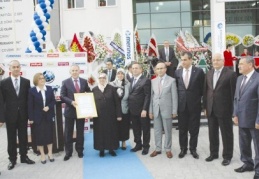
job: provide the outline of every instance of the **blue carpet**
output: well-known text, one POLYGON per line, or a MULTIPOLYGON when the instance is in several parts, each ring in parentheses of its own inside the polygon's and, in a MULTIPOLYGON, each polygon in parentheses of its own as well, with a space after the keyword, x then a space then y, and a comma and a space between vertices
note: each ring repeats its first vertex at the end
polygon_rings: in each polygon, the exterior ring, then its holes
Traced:
POLYGON ((84 169, 84 179, 131 179, 135 178, 148 179, 154 178, 152 176, 142 163, 135 153, 130 152, 131 147, 127 142, 127 150, 124 151, 120 149, 116 150, 117 156, 113 157, 108 154, 108 151, 105 151, 105 157, 101 158, 99 156, 99 151, 93 149, 93 132, 85 134, 85 143, 83 167, 84 169))

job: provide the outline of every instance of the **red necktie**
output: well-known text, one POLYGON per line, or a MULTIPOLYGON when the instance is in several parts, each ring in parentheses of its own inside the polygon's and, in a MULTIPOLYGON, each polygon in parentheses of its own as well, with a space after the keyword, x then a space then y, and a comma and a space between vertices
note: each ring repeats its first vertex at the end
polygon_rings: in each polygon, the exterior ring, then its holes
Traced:
POLYGON ((81 92, 80 91, 79 85, 78 84, 78 80, 74 80, 75 84, 75 88, 77 93, 81 92))

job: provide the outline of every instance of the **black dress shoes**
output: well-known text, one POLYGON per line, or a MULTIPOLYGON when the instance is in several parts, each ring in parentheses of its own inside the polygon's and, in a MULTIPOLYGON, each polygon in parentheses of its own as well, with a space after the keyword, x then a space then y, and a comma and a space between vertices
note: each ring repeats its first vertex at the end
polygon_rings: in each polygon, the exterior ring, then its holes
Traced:
POLYGON ((110 155, 115 157, 116 156, 118 155, 112 150, 110 150, 109 153, 110 155))
POLYGON ((69 160, 71 156, 72 155, 65 155, 64 160, 65 161, 69 160))
POLYGON ((224 166, 226 166, 230 164, 231 160, 229 159, 224 159, 221 164, 224 166))
POLYGON ((46 164, 46 160, 40 162, 43 164, 46 164))
POLYGON ((26 156, 25 158, 21 158, 21 163, 34 164, 35 164, 35 162, 31 160, 26 156))
POLYGON ((11 162, 11 160, 8 166, 8 170, 11 170, 15 167, 16 163, 17 162, 11 162))
POLYGON ((210 162, 214 160, 214 159, 218 159, 218 156, 214 155, 210 155, 209 157, 205 159, 205 161, 210 162))
POLYGON ((257 171, 256 170, 254 177, 254 179, 259 179, 259 172, 257 171))
POLYGON ((137 146, 136 146, 130 150, 132 152, 136 152, 143 149, 141 148, 143 147, 137 146))
POLYGON ((254 169, 255 168, 245 165, 241 166, 240 168, 234 169, 235 172, 242 173, 248 171, 253 171, 254 169))
POLYGON ((187 153, 187 150, 181 150, 181 151, 178 156, 179 158, 183 158, 187 153))
POLYGON ((144 148, 142 152, 142 155, 147 155, 149 152, 149 148, 144 148))
POLYGON ((102 149, 99 153, 99 155, 100 157, 104 157, 105 155, 103 150, 102 149))
POLYGON ((78 155, 79 158, 83 158, 83 156, 84 156, 82 152, 79 152, 78 155))
POLYGON ((199 159, 199 156, 196 151, 191 151, 191 155, 194 157, 192 158, 199 159))

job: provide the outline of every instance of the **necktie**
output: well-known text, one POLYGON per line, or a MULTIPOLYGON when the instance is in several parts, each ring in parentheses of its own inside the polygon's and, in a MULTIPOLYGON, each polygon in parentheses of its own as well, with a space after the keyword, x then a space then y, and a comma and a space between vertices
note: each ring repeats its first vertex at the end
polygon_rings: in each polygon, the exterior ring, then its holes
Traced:
POLYGON ((189 83, 189 70, 186 70, 184 81, 184 83, 187 90, 189 83))
POLYGON ((19 89, 18 80, 19 79, 15 78, 15 89, 17 96, 19 93, 19 89))
POLYGON ((165 52, 166 56, 166 60, 168 63, 169 59, 169 49, 167 47, 165 50, 166 54, 165 52))
POLYGON ((215 89, 219 76, 220 72, 219 70, 215 70, 214 72, 213 81, 213 89, 215 89))
POLYGON ((78 84, 78 80, 74 80, 75 84, 75 88, 77 93, 81 92, 80 91, 79 85, 78 84))
POLYGON ((240 95, 242 95, 244 88, 246 84, 246 82, 247 76, 244 76, 243 78, 243 82, 240 88, 240 95))
POLYGON ((160 78, 158 86, 159 92, 160 95, 162 91, 162 82, 163 78, 160 78))
POLYGON ((137 78, 134 78, 132 85, 132 89, 135 85, 137 80, 137 78))
POLYGON ((109 69, 108 74, 108 79, 110 83, 111 80, 111 71, 109 69))

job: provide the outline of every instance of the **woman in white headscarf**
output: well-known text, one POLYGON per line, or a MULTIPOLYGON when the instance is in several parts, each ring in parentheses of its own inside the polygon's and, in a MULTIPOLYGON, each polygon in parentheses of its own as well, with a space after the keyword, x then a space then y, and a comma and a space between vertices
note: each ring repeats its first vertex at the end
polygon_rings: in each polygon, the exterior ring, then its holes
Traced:
POLYGON ((122 119, 119 123, 118 128, 119 126, 119 134, 118 132, 119 141, 122 141, 121 148, 122 150, 126 150, 126 143, 125 141, 129 139, 129 134, 130 122, 128 108, 128 102, 129 90, 130 84, 125 77, 125 70, 121 68, 119 68, 118 70, 117 68, 116 79, 112 82, 110 82, 111 85, 117 88, 117 90, 116 90, 118 95, 121 100, 122 115, 122 119))
POLYGON ((109 155, 116 156, 115 150, 119 147, 118 130, 118 123, 121 119, 121 107, 119 98, 116 92, 116 88, 108 84, 107 76, 105 73, 101 73, 98 78, 98 86, 94 87, 92 91, 93 91, 95 101, 97 110, 98 117, 93 119, 94 137, 94 149, 99 150, 99 156, 103 158, 105 154, 105 150, 109 150, 109 155))

